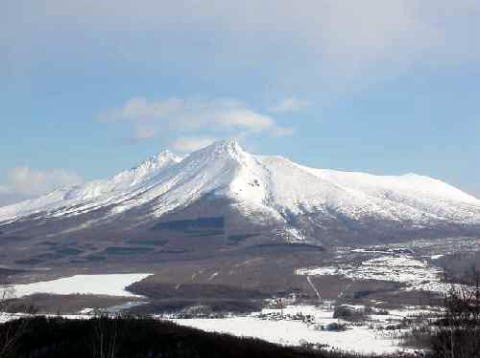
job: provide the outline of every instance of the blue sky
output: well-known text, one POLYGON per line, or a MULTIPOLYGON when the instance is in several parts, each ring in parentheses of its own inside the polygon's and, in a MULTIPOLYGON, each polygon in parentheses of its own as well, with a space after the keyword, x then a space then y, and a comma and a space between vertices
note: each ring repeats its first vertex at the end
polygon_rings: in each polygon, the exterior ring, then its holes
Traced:
POLYGON ((480 45, 477 35, 480 31, 480 3, 476 1, 418 0, 335 0, 287 1, 245 0, 241 2, 224 1, 84 0, 3 0, 0 5, 0 204, 38 195, 57 187, 109 176, 167 148, 185 153, 214 139, 238 136, 246 149, 257 153, 282 155, 310 166, 391 174, 414 172, 438 178, 480 197, 480 121, 478 108, 480 88, 480 45))

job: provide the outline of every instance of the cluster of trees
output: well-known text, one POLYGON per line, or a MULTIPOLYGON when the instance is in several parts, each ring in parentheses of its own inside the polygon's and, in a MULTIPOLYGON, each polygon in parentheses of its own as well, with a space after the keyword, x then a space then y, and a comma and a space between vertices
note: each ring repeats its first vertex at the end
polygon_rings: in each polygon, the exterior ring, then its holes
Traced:
POLYGON ((432 339, 432 353, 435 358, 480 358, 480 273, 473 273, 467 285, 459 285, 452 287, 445 300, 445 312, 443 318, 437 322, 438 327, 437 332, 432 339))
MULTIPOLYGON (((0 358, 9 357, 14 348, 18 343, 28 328, 30 320, 26 319, 19 320, 13 320, 10 324, 2 325, 0 332, 0 358)), ((19 312, 18 316, 30 315, 36 313, 35 307, 16 303, 13 299, 15 296, 15 291, 12 285, 9 284, 5 275, 0 275, 0 324, 4 315, 6 319, 5 312, 19 312)))
MULTIPOLYGON (((23 329, 15 325, 11 325, 8 329, 3 330, 0 336, 0 358, 6 357, 8 353, 12 350, 18 340, 21 336, 23 329)), ((9 309, 8 305, 11 298, 13 297, 14 293, 13 287, 8 284, 3 276, 0 276, 0 319, 2 319, 2 313, 8 311, 9 309)))

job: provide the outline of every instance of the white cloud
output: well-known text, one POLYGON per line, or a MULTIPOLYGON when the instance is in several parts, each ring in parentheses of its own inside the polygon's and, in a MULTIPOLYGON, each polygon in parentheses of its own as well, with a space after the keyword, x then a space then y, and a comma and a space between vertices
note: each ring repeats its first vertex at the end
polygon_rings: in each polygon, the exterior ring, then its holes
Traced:
POLYGON ((255 132, 259 132, 269 130, 275 127, 275 122, 271 117, 257 113, 248 109, 239 107, 240 108, 235 108, 227 109, 217 114, 216 122, 226 127, 232 127, 239 128, 255 132))
POLYGON ((278 113, 286 112, 290 112, 299 111, 304 109, 309 106, 309 102, 305 100, 299 99, 294 97, 290 97, 284 99, 274 106, 270 108, 271 113, 272 112, 280 112, 278 113))
POLYGON ((191 152, 202 148, 207 146, 218 139, 214 138, 200 137, 181 137, 172 142, 171 145, 174 150, 182 152, 191 152))
POLYGON ((62 187, 80 184, 83 182, 82 178, 77 174, 71 171, 64 169, 56 169, 36 170, 25 166, 9 169, 7 172, 7 183, 2 188, 3 194, 26 196, 36 196, 41 195, 62 187))
POLYGON ((97 118, 100 121, 110 122, 123 121, 139 121, 148 122, 160 118, 166 118, 173 115, 174 116, 185 109, 185 102, 176 98, 172 98, 156 101, 149 101, 145 98, 141 97, 135 97, 126 101, 124 105, 118 108, 112 108, 100 114, 97 118))
POLYGON ((157 134, 157 130, 155 128, 140 126, 136 128, 135 127, 135 131, 133 137, 134 140, 142 140, 154 138, 157 134))
POLYGON ((104 122, 128 122, 132 124, 133 133, 130 139, 135 142, 145 139, 164 136, 173 137, 188 137, 194 135, 194 137, 225 137, 234 134, 263 133, 273 135, 286 135, 291 134, 291 130, 287 130, 277 124, 274 118, 251 108, 241 101, 229 99, 215 99, 205 100, 172 98, 155 100, 151 100, 141 97, 136 97, 126 101, 122 106, 109 109, 99 114, 97 120, 104 122))

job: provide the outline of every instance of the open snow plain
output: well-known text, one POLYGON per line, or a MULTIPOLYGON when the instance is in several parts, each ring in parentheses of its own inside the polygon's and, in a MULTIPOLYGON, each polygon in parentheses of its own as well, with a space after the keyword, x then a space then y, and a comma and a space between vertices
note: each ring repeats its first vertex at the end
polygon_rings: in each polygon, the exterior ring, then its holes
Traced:
MULTIPOLYGON (((301 305, 290 305, 280 309, 267 309, 245 316, 218 318, 173 318, 172 320, 179 324, 201 329, 206 331, 227 333, 240 336, 255 337, 278 344, 298 346, 307 345, 321 348, 362 353, 374 353, 379 354, 401 352, 413 352, 413 348, 404 346, 402 338, 408 330, 407 322, 412 322, 420 318, 425 319, 425 310, 413 307, 396 310, 390 312, 384 311, 372 314, 362 320, 355 321, 333 318, 334 310, 332 306, 326 304, 317 306, 301 305)), ((428 314, 433 318, 435 311, 429 310, 428 314)), ((352 307, 354 309, 361 310, 365 307, 352 307)))
POLYGON ((126 290, 126 287, 151 275, 147 273, 139 273, 137 274, 121 274, 87 275, 76 275, 49 281, 43 281, 26 284, 15 285, 12 292, 15 297, 22 297, 34 294, 45 294, 66 295, 79 294, 102 295, 114 296, 137 297, 141 297, 126 290))

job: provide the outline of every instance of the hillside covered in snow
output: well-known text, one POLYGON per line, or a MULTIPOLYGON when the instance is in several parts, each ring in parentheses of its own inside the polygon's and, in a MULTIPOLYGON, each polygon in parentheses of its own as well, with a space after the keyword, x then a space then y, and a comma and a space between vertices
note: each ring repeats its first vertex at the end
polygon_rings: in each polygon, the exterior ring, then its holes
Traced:
POLYGON ((273 241, 323 244, 374 240, 390 241, 403 236, 420 235, 432 236, 453 235, 466 235, 480 232, 480 200, 438 180, 414 174, 398 176, 381 176, 363 173, 311 168, 297 164, 283 157, 255 155, 245 152, 235 140, 227 140, 214 143, 183 158, 166 151, 150 158, 136 167, 118 174, 110 179, 93 181, 81 186, 61 189, 36 199, 0 208, 0 228, 4 234, 31 235, 34 227, 35 235, 54 236, 67 233, 81 237, 83 232, 132 232, 168 229, 176 233, 195 230, 204 236, 208 236, 204 229, 209 229, 213 236, 227 236, 228 244, 244 244, 249 241, 256 244, 273 241))

